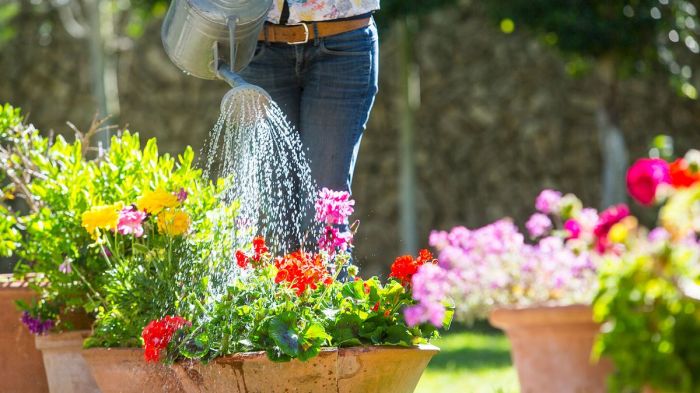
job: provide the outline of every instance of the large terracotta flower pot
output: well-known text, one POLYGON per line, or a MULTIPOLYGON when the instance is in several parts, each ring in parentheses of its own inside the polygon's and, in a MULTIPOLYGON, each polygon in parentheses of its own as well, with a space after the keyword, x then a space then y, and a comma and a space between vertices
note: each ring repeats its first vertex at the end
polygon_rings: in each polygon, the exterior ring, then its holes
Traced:
POLYGON ((184 362, 172 366, 176 371, 186 393, 215 392, 240 393, 277 392, 390 393, 406 393, 413 392, 425 368, 432 357, 440 350, 436 347, 429 344, 411 348, 375 346, 323 350, 318 356, 304 362, 294 360, 290 362, 279 363, 270 361, 264 352, 244 353, 218 359, 207 364, 184 362))
POLYGON ((36 346, 42 353, 43 359, 48 381, 50 393, 101 393, 82 355, 82 345, 85 338, 91 333, 85 330, 51 334, 43 336, 37 336, 35 340, 36 346))
POLYGON ((158 363, 148 363, 144 361, 142 349, 134 348, 92 348, 81 351, 98 386, 102 393, 139 393, 148 392, 181 393, 182 389, 172 369, 165 365, 158 363))
POLYGON ((591 358, 592 347, 600 326, 592 320, 592 311, 590 307, 577 305, 561 307, 540 307, 520 309, 495 309, 489 317, 491 324, 505 331, 511 343, 513 360, 517 371, 522 393, 594 393, 606 391, 606 378, 612 370, 612 364, 605 359, 595 363, 591 358))
POLYGON ((0 390, 4 393, 46 393, 48 389, 41 353, 34 347, 34 339, 20 321, 21 314, 17 309, 14 302, 18 300, 30 301, 34 295, 24 282, 13 281, 11 275, 0 274, 0 390))

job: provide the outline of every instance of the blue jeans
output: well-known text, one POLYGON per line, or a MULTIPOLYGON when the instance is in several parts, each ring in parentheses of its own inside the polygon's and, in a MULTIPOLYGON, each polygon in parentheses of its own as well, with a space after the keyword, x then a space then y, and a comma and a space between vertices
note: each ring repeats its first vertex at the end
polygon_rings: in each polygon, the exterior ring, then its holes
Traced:
POLYGON ((282 109, 288 119, 298 130, 310 164, 312 174, 318 186, 338 190, 350 191, 353 173, 361 141, 378 88, 378 41, 376 25, 372 22, 370 26, 333 36, 313 40, 305 44, 294 45, 264 42, 259 42, 251 64, 240 73, 244 79, 265 89, 282 109))

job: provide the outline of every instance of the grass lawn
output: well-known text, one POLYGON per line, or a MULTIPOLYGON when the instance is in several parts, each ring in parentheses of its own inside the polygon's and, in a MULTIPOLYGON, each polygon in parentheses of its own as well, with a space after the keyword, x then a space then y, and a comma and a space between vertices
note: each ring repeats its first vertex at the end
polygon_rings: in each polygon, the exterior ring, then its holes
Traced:
POLYGON ((442 338, 432 343, 441 348, 441 352, 431 360, 416 389, 416 393, 439 393, 443 392, 476 393, 518 393, 517 376, 511 363, 508 340, 501 333, 488 329, 463 329, 455 331, 446 332, 442 338))

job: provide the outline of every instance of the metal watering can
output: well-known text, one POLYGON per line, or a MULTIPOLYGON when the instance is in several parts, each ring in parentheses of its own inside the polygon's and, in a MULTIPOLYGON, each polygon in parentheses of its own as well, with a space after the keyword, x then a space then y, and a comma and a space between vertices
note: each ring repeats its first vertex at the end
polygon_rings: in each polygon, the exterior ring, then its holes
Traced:
POLYGON ((173 63, 186 73, 204 79, 221 79, 229 83, 233 89, 227 93, 222 101, 222 109, 229 104, 239 91, 258 92, 263 100, 269 100, 269 96, 262 88, 249 84, 238 73, 249 64, 254 54, 258 38, 273 0, 173 0, 163 23, 161 33, 164 49, 173 63))

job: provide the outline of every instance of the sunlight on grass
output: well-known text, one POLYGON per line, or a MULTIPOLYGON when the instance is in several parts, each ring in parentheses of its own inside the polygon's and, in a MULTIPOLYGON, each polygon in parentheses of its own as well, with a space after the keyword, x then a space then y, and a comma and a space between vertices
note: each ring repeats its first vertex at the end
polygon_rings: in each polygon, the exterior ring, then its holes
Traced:
POLYGON ((493 332, 460 331, 446 334, 440 339, 432 343, 441 348, 440 354, 433 358, 417 386, 416 393, 437 393, 446 392, 481 393, 491 393, 495 392, 508 393, 518 392, 517 375, 511 364, 508 341, 503 335, 493 332))

